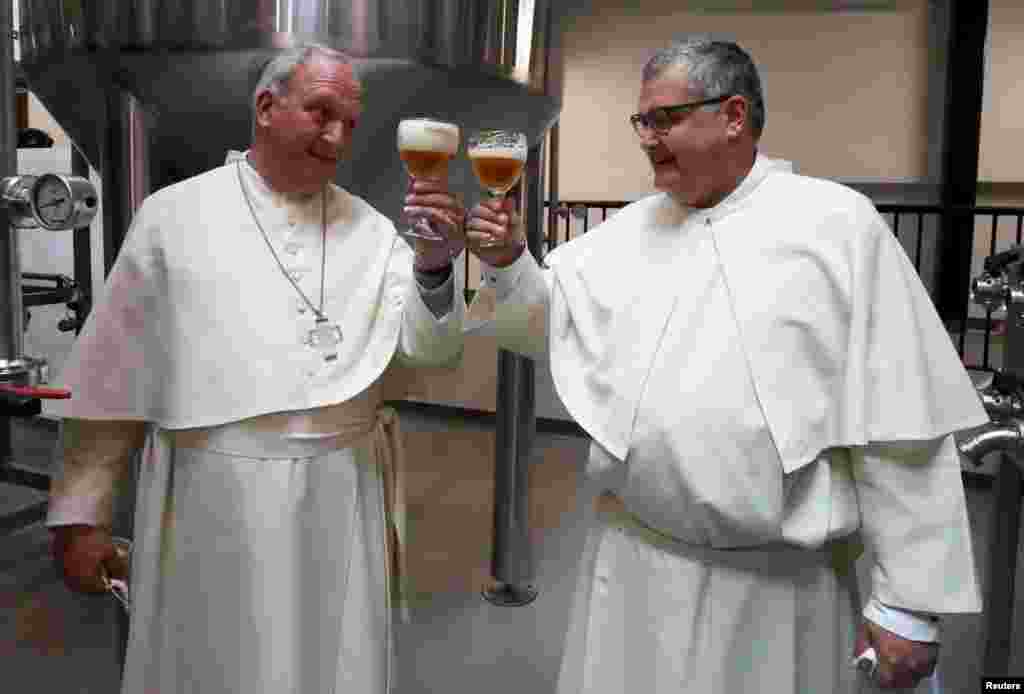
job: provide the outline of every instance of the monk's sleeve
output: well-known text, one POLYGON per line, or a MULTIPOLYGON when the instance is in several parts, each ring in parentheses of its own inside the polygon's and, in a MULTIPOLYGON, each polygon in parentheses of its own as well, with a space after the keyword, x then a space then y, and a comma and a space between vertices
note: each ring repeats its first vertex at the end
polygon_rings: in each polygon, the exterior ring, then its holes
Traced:
POLYGON ((116 488, 123 477, 133 453, 144 444, 146 423, 137 421, 66 419, 61 424, 60 444, 63 449, 61 469, 52 481, 46 525, 50 527, 78 524, 110 528, 113 518, 113 504, 116 488))
POLYGON ((542 269, 530 252, 524 251, 516 261, 507 267, 499 268, 484 265, 482 286, 476 294, 467 314, 467 331, 493 337, 500 347, 537 360, 548 360, 549 306, 553 279, 551 270, 542 269))
POLYGON ((465 281, 464 260, 462 255, 454 259, 451 276, 446 282, 437 287, 425 287, 415 278, 412 269, 412 251, 404 241, 397 239, 391 262, 391 271, 407 277, 397 358, 404 364, 415 366, 433 366, 451 364, 458 361, 462 353, 463 341, 463 322, 466 311, 464 296, 465 281))
POLYGON ((864 540, 875 559, 871 573, 873 598, 885 605, 915 612, 946 614, 980 612, 981 602, 958 452, 953 435, 925 441, 875 443, 850 449, 864 540))
POLYGON ((158 419, 163 406, 162 387, 168 367, 164 335, 169 328, 160 298, 167 294, 166 275, 159 237, 160 226, 172 223, 169 209, 148 199, 136 214, 99 301, 95 305, 56 381, 71 391, 71 399, 45 402, 46 414, 62 419, 60 441, 63 451, 61 468, 51 485, 47 526, 76 524, 110 526, 117 482, 122 478, 133 452, 143 444, 147 423, 158 419))

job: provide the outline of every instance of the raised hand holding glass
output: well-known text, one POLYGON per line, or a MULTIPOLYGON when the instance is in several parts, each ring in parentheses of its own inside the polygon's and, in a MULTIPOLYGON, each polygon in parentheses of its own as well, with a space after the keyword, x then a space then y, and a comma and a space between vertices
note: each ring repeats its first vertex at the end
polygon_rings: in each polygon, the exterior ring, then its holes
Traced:
MULTIPOLYGON (((498 130, 483 130, 473 135, 468 142, 467 152, 474 172, 480 184, 493 199, 501 200, 521 178, 527 157, 527 137, 521 132, 498 130)), ((480 247, 493 247, 501 245, 501 241, 494 239, 480 243, 480 247)))
MULTIPOLYGON (((428 118, 404 119, 399 123, 397 131, 397 144, 400 157, 410 177, 414 179, 431 179, 438 180, 447 178, 449 163, 458 150, 460 138, 459 128, 455 124, 428 118)), ((445 237, 435 229, 429 219, 423 218, 408 219, 411 225, 403 234, 428 241, 446 241, 445 237)))

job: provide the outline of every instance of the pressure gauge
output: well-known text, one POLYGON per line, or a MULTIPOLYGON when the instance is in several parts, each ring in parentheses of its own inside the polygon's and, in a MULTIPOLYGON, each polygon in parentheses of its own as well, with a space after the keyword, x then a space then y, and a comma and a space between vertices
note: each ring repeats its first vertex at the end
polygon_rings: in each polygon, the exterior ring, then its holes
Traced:
POLYGON ((87 226, 96 214, 98 207, 96 189, 88 179, 76 176, 66 176, 54 174, 45 174, 40 176, 25 175, 0 178, 0 205, 7 207, 9 223, 15 228, 24 229, 40 227, 53 231, 66 230, 87 226))
POLYGON ((87 179, 75 176, 63 176, 55 174, 45 174, 37 177, 29 192, 29 201, 32 213, 39 226, 52 231, 72 229, 88 225, 97 212, 98 204, 95 188, 87 179))

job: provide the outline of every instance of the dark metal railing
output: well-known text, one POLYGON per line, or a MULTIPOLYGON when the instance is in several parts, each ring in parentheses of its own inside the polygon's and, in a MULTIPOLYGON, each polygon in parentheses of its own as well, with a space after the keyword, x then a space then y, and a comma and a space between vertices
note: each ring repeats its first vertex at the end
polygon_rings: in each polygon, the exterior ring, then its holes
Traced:
POLYGON ((553 205, 549 200, 546 204, 548 211, 545 232, 546 251, 550 251, 558 245, 566 242, 604 221, 612 214, 630 203, 629 201, 568 200, 553 205))
MULTIPOLYGON (((945 208, 939 205, 877 204, 877 208, 906 252, 934 301, 938 293, 940 249, 939 238, 943 215, 968 212, 974 216, 974 226, 962 231, 970 234, 973 242, 973 253, 962 261, 969 264, 971 278, 981 274, 985 257, 1020 243, 1024 240, 1024 208, 983 206, 960 208, 945 208)), ((1005 311, 992 312, 970 302, 964 314, 946 321, 947 330, 967 368, 991 371, 1001 368, 1003 360, 1005 311)), ((553 203, 548 201, 544 235, 544 250, 548 251, 588 231, 627 205, 630 201, 590 200, 563 200, 553 203)), ((971 292, 968 285, 962 291, 971 292)))

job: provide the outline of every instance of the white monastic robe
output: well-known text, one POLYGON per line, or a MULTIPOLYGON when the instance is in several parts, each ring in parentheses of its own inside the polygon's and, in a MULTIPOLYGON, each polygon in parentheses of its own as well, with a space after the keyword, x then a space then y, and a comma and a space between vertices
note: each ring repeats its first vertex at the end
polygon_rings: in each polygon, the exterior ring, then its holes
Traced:
POLYGON ((843 186, 794 174, 760 156, 748 176, 730 196, 711 209, 685 208, 663 193, 633 203, 593 230, 548 254, 543 271, 527 252, 508 269, 485 269, 485 284, 466 318, 510 348, 549 361, 554 385, 568 411, 593 439, 587 490, 600 498, 583 558, 559 686, 560 694, 620 694, 624 691, 664 692, 809 694, 858 692, 850 663, 856 618, 850 550, 861 536, 874 555, 872 617, 886 606, 931 614, 977 612, 980 605, 958 455, 951 433, 987 422, 984 410, 919 278, 900 246, 868 199, 843 186))
MULTIPOLYGON (((283 265, 313 304, 319 307, 322 242, 321 194, 302 197, 276 195, 243 159, 226 165, 152 194, 140 208, 100 300, 76 343, 60 380, 74 393, 70 401, 50 403, 49 414, 88 420, 123 420, 126 438, 145 421, 147 428, 139 482, 131 576, 132 616, 123 690, 125 694, 369 692, 384 694, 390 687, 395 542, 401 534, 400 442, 393 410, 380 409, 383 375, 393 360, 427 364, 451 363, 461 353, 462 275, 459 261, 447 290, 455 298, 450 311, 438 318, 430 311, 413 277, 411 251, 389 221, 360 199, 333 185, 328 188, 324 312, 344 333, 335 361, 302 343, 315 318, 274 259, 242 195, 241 176, 260 222, 283 265)), ((54 487, 48 525, 83 523, 109 525, 113 481, 124 459, 99 450, 76 455, 54 487)))

